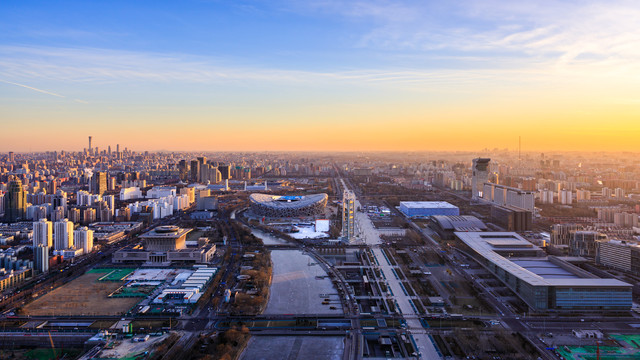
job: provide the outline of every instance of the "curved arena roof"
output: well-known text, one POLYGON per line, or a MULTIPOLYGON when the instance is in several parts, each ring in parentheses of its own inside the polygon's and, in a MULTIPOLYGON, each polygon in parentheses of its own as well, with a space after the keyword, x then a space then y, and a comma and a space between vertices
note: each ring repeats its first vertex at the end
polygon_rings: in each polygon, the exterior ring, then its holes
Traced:
POLYGON ((256 214, 261 215, 275 217, 310 216, 322 212, 326 205, 328 200, 328 195, 323 193, 301 196, 282 196, 254 193, 249 196, 252 209, 256 214))

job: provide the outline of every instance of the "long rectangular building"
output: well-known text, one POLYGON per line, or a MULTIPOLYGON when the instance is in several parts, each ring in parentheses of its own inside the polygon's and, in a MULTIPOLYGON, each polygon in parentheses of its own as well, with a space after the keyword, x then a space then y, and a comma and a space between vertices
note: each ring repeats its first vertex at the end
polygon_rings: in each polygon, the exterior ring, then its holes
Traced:
POLYGON ((588 310, 611 311, 628 311, 632 305, 632 285, 616 279, 606 279, 600 278, 557 257, 545 256, 542 250, 514 232, 455 232, 456 237, 461 241, 460 248, 476 258, 478 262, 519 296, 533 311, 579 311, 588 310))
POLYGON ((528 191, 517 188, 496 184, 486 182, 484 186, 482 194, 482 199, 496 205, 500 206, 517 207, 534 213, 535 203, 535 193, 532 191, 528 191))
POLYGON ((597 250, 596 263, 607 266, 616 269, 640 275, 640 244, 633 242, 614 240, 607 241, 601 241, 597 243, 597 250))
POLYGON ((437 215, 442 215, 455 216, 459 215, 459 208, 449 203, 442 201, 404 201, 399 203, 399 210, 408 217, 427 217, 437 215))

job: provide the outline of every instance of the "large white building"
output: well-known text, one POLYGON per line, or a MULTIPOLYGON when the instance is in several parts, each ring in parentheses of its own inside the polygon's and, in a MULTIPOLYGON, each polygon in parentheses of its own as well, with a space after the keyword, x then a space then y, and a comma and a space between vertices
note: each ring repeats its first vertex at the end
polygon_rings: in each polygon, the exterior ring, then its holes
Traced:
POLYGON ((572 194, 571 190, 569 190, 563 189, 558 192, 558 201, 560 204, 567 205, 571 205, 572 203, 572 194))
POLYGON ((49 247, 53 246, 53 227, 51 222, 43 218, 38 221, 33 223, 33 246, 34 248, 40 245, 49 247))
POLYGON ((74 224, 67 219, 62 219, 64 220, 57 221, 54 225, 55 240, 54 241, 54 250, 63 250, 71 248, 74 244, 73 240, 74 234, 74 224))
POLYGON ((93 235, 93 231, 86 227, 82 227, 74 231, 74 247, 77 249, 83 249, 84 254, 90 253, 93 249, 93 241, 94 237, 93 235))
POLYGON ((96 202, 102 201, 102 196, 99 194, 91 194, 87 191, 79 190, 76 195, 77 199, 77 205, 80 206, 91 206, 96 202))
POLYGON ((174 198, 176 195, 176 188, 174 187, 160 186, 156 186, 151 189, 147 191, 147 195, 145 196, 149 199, 156 199, 173 196, 174 198))
POLYGON ((554 202, 554 191, 552 190, 541 190, 539 194, 540 196, 540 202, 543 204, 553 204, 554 202))
POLYGON ((123 187, 120 192, 120 200, 123 201, 135 199, 142 198, 142 193, 139 187, 123 187))

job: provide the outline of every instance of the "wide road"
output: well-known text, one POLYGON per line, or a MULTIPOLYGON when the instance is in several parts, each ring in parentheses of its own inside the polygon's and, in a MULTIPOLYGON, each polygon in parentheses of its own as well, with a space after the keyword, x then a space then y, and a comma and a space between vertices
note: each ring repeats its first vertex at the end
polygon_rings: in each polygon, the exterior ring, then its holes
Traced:
MULTIPOLYGON (((382 242, 379 233, 375 228, 369 217, 364 212, 358 211, 356 213, 357 226, 361 240, 371 248, 379 267, 386 279, 388 286, 391 290, 396 303, 406 322, 408 330, 415 341, 419 351, 419 357, 426 359, 440 359, 441 357, 427 332, 423 327, 419 319, 419 315, 410 301, 410 297, 407 295, 400 282, 379 246, 382 242)), ((356 199, 356 209, 362 209, 360 202, 356 199)), ((345 182, 341 179, 342 186, 347 189, 345 182)))

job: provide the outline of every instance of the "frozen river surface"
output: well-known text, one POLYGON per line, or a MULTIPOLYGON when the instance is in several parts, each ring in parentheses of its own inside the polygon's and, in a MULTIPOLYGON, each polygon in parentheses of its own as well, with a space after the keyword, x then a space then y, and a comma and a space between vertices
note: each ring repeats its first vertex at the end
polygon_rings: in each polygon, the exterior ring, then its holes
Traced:
POLYGON ((326 272, 309 256, 298 250, 275 250, 270 252, 273 265, 273 276, 268 303, 264 314, 342 314, 342 307, 338 297, 337 292, 329 278, 318 279, 317 276, 326 277, 326 272), (320 295, 329 295, 330 304, 322 304, 325 297, 320 295))

